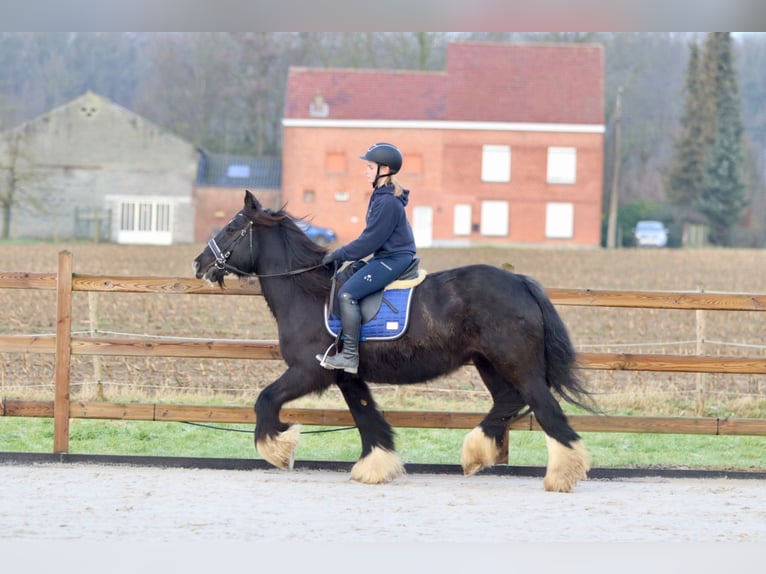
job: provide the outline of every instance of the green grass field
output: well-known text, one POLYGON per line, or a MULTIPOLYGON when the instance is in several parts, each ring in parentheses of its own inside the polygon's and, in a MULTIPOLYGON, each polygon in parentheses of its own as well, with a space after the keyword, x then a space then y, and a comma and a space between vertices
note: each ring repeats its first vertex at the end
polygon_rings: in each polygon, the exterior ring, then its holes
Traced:
MULTIPOLYGON (((230 458, 245 459, 260 458, 253 447, 252 425, 216 425, 212 428, 182 423, 81 420, 70 421, 70 453, 145 456, 230 458)), ((590 453, 592 466, 613 468, 622 467, 680 467, 716 469, 763 470, 766 466, 766 441, 765 437, 610 433, 583 433, 583 440, 590 453)), ((463 438, 467 432, 462 430, 405 429, 396 429, 399 454, 405 463, 459 464, 463 438)), ((360 453, 360 442, 356 429, 336 431, 319 427, 303 426, 300 446, 296 454, 296 460, 356 461, 360 453)), ((0 421, 0 451, 50 453, 53 445, 53 421, 48 419, 2 417, 0 421)), ((547 458, 544 437, 540 431, 512 431, 510 435, 509 464, 520 466, 545 466, 547 458)))

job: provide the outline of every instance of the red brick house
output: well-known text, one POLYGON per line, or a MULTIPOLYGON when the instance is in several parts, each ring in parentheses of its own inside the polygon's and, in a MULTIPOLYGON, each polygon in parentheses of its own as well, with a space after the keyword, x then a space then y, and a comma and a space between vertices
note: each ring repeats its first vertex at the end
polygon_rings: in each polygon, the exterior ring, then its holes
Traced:
POLYGON ((404 163, 400 179, 411 191, 408 212, 419 246, 487 243, 594 246, 600 243, 604 125, 604 63, 602 46, 590 44, 529 44, 453 43, 448 46, 446 71, 434 72, 290 68, 286 93, 281 187, 282 199, 291 213, 312 218, 314 223, 336 229, 341 243, 353 239, 363 229, 366 205, 371 192, 363 174, 363 161, 357 158, 375 141, 391 141, 403 151, 404 163))

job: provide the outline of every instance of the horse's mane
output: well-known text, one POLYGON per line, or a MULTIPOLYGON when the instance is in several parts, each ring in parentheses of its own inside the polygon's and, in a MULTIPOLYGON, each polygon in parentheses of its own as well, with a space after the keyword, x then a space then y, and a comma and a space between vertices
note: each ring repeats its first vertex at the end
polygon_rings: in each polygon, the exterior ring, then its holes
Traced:
MULTIPOLYGON (((259 209, 252 218, 253 223, 258 226, 276 228, 283 241, 285 257, 286 270, 304 269, 315 266, 319 263, 327 250, 313 241, 296 225, 295 220, 302 220, 288 213, 284 205, 279 209, 275 211, 268 209, 259 209)), ((308 294, 322 299, 326 298, 330 290, 329 276, 331 271, 319 268, 318 272, 299 273, 289 276, 298 286, 308 294)))

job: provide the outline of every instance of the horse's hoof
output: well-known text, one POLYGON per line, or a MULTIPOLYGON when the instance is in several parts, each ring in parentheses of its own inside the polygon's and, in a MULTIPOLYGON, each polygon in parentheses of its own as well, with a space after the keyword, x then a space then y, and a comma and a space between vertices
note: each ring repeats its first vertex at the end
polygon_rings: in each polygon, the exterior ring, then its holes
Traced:
POLYGON ((498 457, 499 450, 494 439, 487 436, 478 425, 465 437, 461 457, 461 464, 465 476, 470 476, 485 468, 493 467, 498 457))
POLYGON ((546 474, 543 481, 545 490, 551 492, 571 492, 579 481, 587 478, 587 473, 590 469, 589 456, 581 441, 576 441, 572 443, 570 448, 560 443, 546 434, 546 442, 548 449, 548 464, 546 474))
POLYGON ((279 468, 292 470, 294 463, 294 457, 295 451, 299 443, 300 433, 300 425, 295 424, 290 426, 287 430, 271 437, 267 437, 256 442, 256 449, 261 456, 269 463, 279 468))
POLYGON ((391 481, 395 478, 406 473, 404 466, 396 452, 377 447, 373 447, 370 453, 358 461, 353 467, 351 473, 351 479, 366 484, 379 484, 391 481))

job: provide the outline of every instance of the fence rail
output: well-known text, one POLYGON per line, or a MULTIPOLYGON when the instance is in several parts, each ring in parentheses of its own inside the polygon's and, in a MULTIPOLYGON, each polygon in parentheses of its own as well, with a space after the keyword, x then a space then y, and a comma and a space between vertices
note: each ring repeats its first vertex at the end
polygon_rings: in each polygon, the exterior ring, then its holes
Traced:
MULTIPOLYGON (((174 278, 77 275, 72 272, 72 253, 64 251, 59 254, 58 273, 0 272, 0 288, 56 290, 56 335, 0 335, 0 352, 54 354, 54 401, 1 400, 0 416, 54 418, 54 453, 69 452, 69 421, 74 418, 233 423, 255 423, 253 409, 236 407, 70 401, 70 364, 72 355, 213 358, 272 360, 281 358, 277 340, 236 341, 225 339, 93 337, 72 334, 72 292, 102 292, 215 295, 263 295, 257 282, 230 283, 225 291, 196 279, 174 278)), ((546 290, 554 304, 581 306, 732 311, 766 311, 766 295, 706 292, 627 291, 553 288, 546 290)), ((657 417, 572 415, 570 419, 574 428, 580 431, 611 432, 742 435, 766 436, 766 419, 736 419, 705 417, 657 417)), ((766 358, 624 353, 578 353, 578 361, 583 369, 706 373, 766 374, 766 358)), ((386 418, 394 427, 470 429, 482 419, 483 413, 453 412, 385 411, 386 418)), ((322 409, 283 409, 282 417, 287 421, 309 425, 342 426, 354 423, 346 410, 322 409)), ((532 414, 510 424, 510 430, 540 430, 532 414)))

